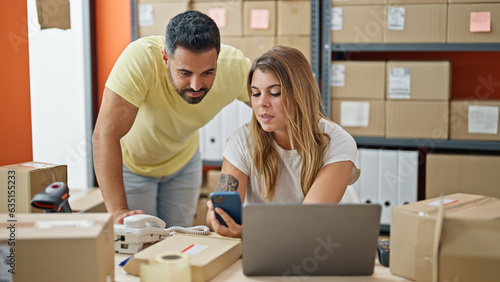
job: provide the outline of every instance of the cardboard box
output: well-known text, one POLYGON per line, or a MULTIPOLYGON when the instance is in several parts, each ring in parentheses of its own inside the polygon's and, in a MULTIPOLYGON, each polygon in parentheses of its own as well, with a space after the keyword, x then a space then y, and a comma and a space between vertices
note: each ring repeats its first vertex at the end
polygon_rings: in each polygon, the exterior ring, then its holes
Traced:
POLYGON ((448 0, 449 5, 450 4, 461 3, 497 3, 500 1, 498 0, 448 0))
POLYGON ((442 195, 457 193, 465 193, 496 197, 500 199, 500 175, 497 170, 500 166, 500 156, 488 155, 452 154, 446 154, 433 153, 427 154, 426 165, 426 198, 433 198, 442 195))
POLYGON ((277 1, 277 36, 292 35, 296 36, 301 35, 310 36, 311 32, 311 1, 283 1, 279 0, 281 1, 277 1))
POLYGON ((285 46, 289 46, 297 49, 302 52, 302 54, 306 57, 309 62, 311 61, 311 40, 310 36, 280 36, 275 38, 275 43, 276 45, 285 46))
POLYGON ((240 50, 243 50, 243 37, 241 36, 221 36, 221 43, 224 44, 232 46, 240 50))
POLYGON ((192 9, 197 10, 208 15, 216 22, 220 32, 220 36, 242 36, 243 32, 242 24, 243 12, 243 6, 241 1, 220 1, 218 2, 196 2, 192 3, 192 9))
POLYGON ((180 252, 193 245, 197 245, 205 247, 201 252, 189 255, 191 267, 191 277, 192 281, 207 281, 212 278, 225 269, 241 257, 242 253, 242 245, 240 239, 224 237, 215 234, 207 235, 209 236, 183 234, 177 233, 141 251, 133 256, 124 266, 124 270, 133 275, 140 276, 140 269, 139 265, 142 263, 148 263, 150 258, 157 254, 165 252, 180 252))
POLYGON ((0 167, 0 201, 3 205, 0 205, 0 213, 7 213, 11 212, 18 213, 23 213, 44 212, 41 209, 33 208, 30 203, 33 197, 53 182, 62 182, 67 183, 67 165, 61 165, 38 162, 27 162, 23 163, 8 165, 0 167))
POLYGON ((332 14, 331 38, 333 43, 349 43, 356 44, 379 43, 383 43, 383 36, 385 28, 385 9, 383 5, 344 5, 333 3, 332 14))
POLYGON ((332 103, 331 107, 332 111, 331 115, 333 121, 340 125, 349 133, 354 136, 385 137, 385 101, 377 100, 349 100, 341 99, 343 100, 332 99, 332 103))
POLYGON ((207 201, 210 199, 206 196, 202 195, 201 194, 197 205, 197 209, 193 223, 193 226, 206 225, 207 225, 206 221, 207 211, 208 213, 207 201))
POLYGON ((448 3, 448 0, 385 0, 385 3, 389 5, 412 4, 444 4, 448 3))
POLYGON ((386 28, 384 34, 384 43, 445 43, 447 30, 447 4, 423 4, 415 5, 405 4, 407 5, 386 6, 386 28))
POLYGON ((164 35, 169 21, 175 16, 189 9, 189 2, 183 1, 185 2, 155 1, 142 1, 138 6, 138 31, 139 37, 143 37, 153 35, 164 35))
POLYGON ((275 1, 244 1, 243 4, 243 36, 275 36, 277 28, 276 27, 276 13, 277 5, 275 1))
POLYGON ((17 214, 14 219, 5 214, 0 214, 0 246, 6 246, 9 242, 12 249, 15 244, 14 258, 9 259, 14 265, 8 265, 9 269, 15 268, 15 273, 12 277, 13 281, 73 281, 77 282, 98 281, 103 282, 114 281, 114 239, 112 215, 107 213, 94 214, 84 213, 79 214, 65 213, 45 213, 43 214, 17 214))
POLYGON ((392 212, 390 239, 391 243, 390 264, 390 271, 394 274, 418 281, 432 281, 433 276, 437 275, 437 281, 497 281, 500 274, 500 239, 500 200, 496 198, 457 193, 445 196, 444 217, 439 211, 441 202, 439 198, 431 199, 394 207, 392 212))
POLYGON ((386 75, 386 99, 426 100, 448 101, 450 97, 451 71, 450 61, 388 61, 386 65, 387 72, 386 75))
POLYGON ((386 71, 385 67, 386 63, 383 61, 333 61, 330 81, 331 89, 331 97, 335 98, 360 99, 379 99, 384 100, 385 96, 385 80, 386 71))
POLYGON ((496 43, 500 42, 500 3, 485 4, 477 3, 472 4, 449 4, 447 42, 450 43, 496 43), (474 20, 473 15, 478 15, 481 17, 477 20, 474 20), (478 12, 487 13, 487 14, 472 14, 478 12), (483 16, 489 17, 485 19, 483 16))
POLYGON ((94 213, 107 212, 100 188, 82 189, 70 189, 70 196, 68 202, 73 212, 81 212, 94 213))
POLYGON ((386 138, 406 138, 429 139, 448 139, 449 102, 445 101, 386 101, 386 138))
POLYGON ((337 5, 337 4, 346 5, 367 5, 384 4, 386 0, 332 0, 332 4, 337 5))
POLYGON ((450 139, 459 140, 475 140, 496 141, 500 141, 500 113, 500 101, 460 100, 452 100, 450 103, 450 139))
POLYGON ((256 59, 262 54, 271 49, 275 44, 275 36, 249 36, 243 38, 243 46, 242 51, 245 56, 249 58, 252 62, 256 59))

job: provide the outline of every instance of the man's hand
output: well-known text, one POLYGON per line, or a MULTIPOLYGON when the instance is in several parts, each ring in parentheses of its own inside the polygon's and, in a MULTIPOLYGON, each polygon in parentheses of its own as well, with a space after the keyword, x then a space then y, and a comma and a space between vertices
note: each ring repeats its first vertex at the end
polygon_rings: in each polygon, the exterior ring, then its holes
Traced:
POLYGON ((210 222, 209 224, 216 233, 223 236, 238 238, 241 238, 242 234, 242 225, 237 224, 225 211, 217 207, 214 212, 213 206, 211 200, 207 201, 207 206, 209 210, 208 213, 208 219, 210 222), (228 226, 221 225, 217 219, 215 212, 217 212, 224 220, 228 226))
POLYGON ((113 212, 114 222, 116 224, 123 224, 123 221, 126 217, 137 214, 145 214, 145 212, 141 210, 133 210, 131 211, 126 208, 122 208, 113 212))

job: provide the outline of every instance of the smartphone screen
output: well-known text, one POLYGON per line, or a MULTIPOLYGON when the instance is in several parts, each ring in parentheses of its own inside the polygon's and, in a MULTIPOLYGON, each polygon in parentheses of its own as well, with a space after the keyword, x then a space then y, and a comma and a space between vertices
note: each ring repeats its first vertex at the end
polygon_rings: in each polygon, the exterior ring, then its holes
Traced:
MULTIPOLYGON (((211 192, 210 196, 214 209, 218 207, 222 209, 237 223, 241 225, 241 200, 238 192, 233 192, 227 191, 229 192, 211 192)), ((216 216, 221 225, 227 226, 226 222, 222 218, 219 214, 216 213, 216 216)))

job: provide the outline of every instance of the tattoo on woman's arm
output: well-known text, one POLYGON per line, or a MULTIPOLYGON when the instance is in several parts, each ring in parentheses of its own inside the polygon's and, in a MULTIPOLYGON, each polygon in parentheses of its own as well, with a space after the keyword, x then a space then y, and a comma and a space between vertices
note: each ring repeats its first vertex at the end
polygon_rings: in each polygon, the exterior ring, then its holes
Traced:
POLYGON ((221 174, 218 185, 217 184, 216 190, 217 192, 230 191, 237 191, 239 183, 237 179, 233 176, 229 174, 221 174))

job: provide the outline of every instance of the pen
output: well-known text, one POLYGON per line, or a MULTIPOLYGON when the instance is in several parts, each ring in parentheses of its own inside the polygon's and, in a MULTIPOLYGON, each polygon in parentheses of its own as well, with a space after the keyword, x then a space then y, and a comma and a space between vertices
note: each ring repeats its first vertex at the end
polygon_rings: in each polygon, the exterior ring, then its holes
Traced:
POLYGON ((126 263, 132 256, 129 257, 122 261, 119 265, 121 267, 125 265, 126 263))

